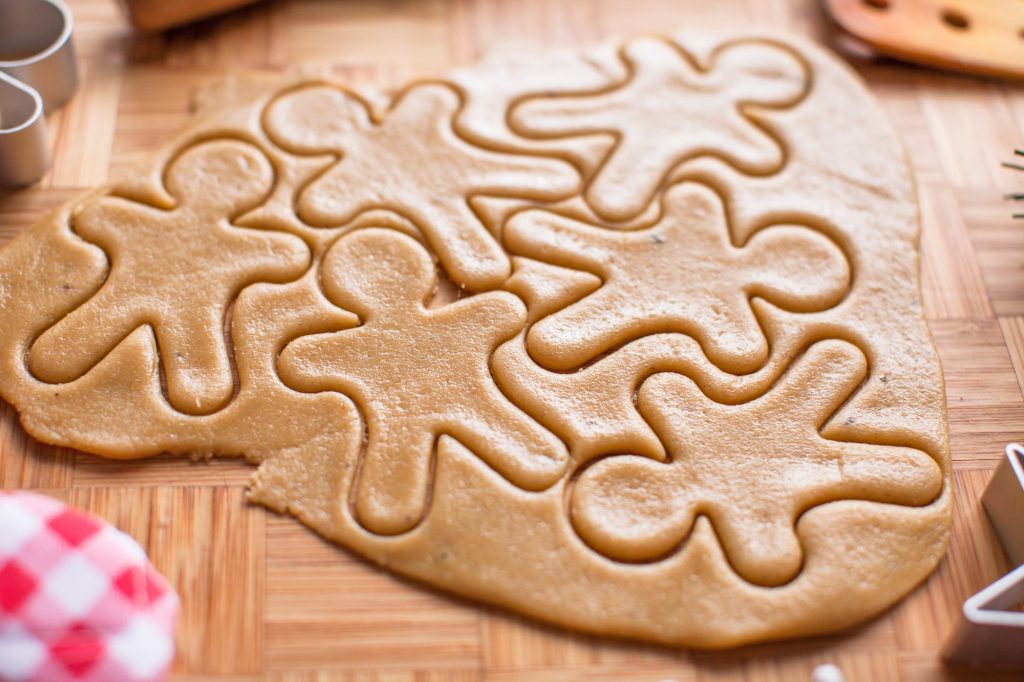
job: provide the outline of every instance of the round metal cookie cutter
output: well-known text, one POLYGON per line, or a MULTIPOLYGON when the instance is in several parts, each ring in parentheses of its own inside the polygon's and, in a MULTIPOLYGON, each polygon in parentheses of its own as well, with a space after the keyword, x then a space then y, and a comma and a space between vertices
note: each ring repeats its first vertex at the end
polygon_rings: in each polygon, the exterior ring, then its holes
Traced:
POLYGON ((50 166, 50 153, 44 114, 59 108, 71 97, 77 85, 78 75, 72 40, 73 16, 62 0, 1 0, 0 5, 0 185, 15 186, 30 184, 43 175, 50 166))

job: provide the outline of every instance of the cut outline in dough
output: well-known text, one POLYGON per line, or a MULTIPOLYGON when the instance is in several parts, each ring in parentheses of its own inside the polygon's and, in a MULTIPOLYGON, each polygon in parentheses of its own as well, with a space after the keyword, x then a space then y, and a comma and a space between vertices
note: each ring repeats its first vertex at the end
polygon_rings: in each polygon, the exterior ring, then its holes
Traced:
MULTIPOLYGON (((360 214, 373 209, 383 209, 399 214, 414 224, 444 264, 449 276, 459 285, 474 291, 497 289, 512 271, 497 234, 501 226, 495 226, 474 206, 474 200, 483 197, 518 199, 541 204, 571 197, 578 193, 580 183, 579 170, 569 162, 556 156, 542 157, 474 143, 464 138, 454 126, 465 106, 465 93, 458 87, 442 80, 420 80, 410 83, 393 96, 384 110, 379 110, 353 90, 325 81, 299 83, 276 93, 264 106, 260 118, 262 129, 274 145, 291 154, 301 156, 331 156, 335 161, 295 190, 293 206, 296 218, 313 228, 337 228, 350 222, 360 214), (390 125, 400 116, 409 117, 403 106, 414 98, 438 97, 440 92, 455 99, 448 118, 431 130, 432 134, 447 138, 459 144, 450 145, 453 154, 469 162, 475 154, 478 163, 495 167, 502 163, 514 168, 502 171, 518 173, 517 184, 539 175, 542 167, 549 176, 557 172, 573 180, 573 189, 535 183, 529 188, 498 188, 500 181, 491 180, 466 190, 458 190, 458 211, 468 234, 459 235, 457 228, 429 218, 439 210, 432 196, 404 196, 416 191, 406 187, 390 188, 391 196, 381 191, 378 198, 347 199, 347 208, 333 208, 341 214, 336 220, 311 216, 301 205, 319 183, 328 183, 333 175, 355 173, 348 168, 354 163, 365 165, 367 160, 350 155, 339 140, 297 142, 283 139, 272 120, 274 107, 291 98, 313 90, 326 90, 338 95, 343 103, 357 110, 352 128, 378 137, 387 135, 390 125), (454 245, 465 251, 472 242, 500 252, 491 269, 458 272, 468 264, 458 260, 454 245), (346 158, 358 159, 345 166, 346 158)), ((348 130, 321 132, 321 137, 336 138, 359 136, 348 130)), ((432 117, 422 125, 439 124, 432 117)), ((419 185, 418 191, 430 190, 419 185)), ((333 203, 340 201, 331 195, 333 203)))
POLYGON ((676 53, 684 64, 698 77, 703 77, 713 70, 715 62, 722 53, 733 47, 761 45, 782 51, 799 64, 803 72, 804 84, 800 92, 789 99, 773 104, 741 100, 737 100, 737 110, 747 123, 772 142, 779 152, 779 163, 759 173, 751 168, 741 168, 725 155, 714 150, 700 149, 678 157, 664 169, 658 181, 652 188, 642 205, 649 206, 665 188, 674 170, 688 162, 704 156, 715 158, 751 176, 768 176, 776 173, 786 165, 789 152, 785 143, 755 116, 757 110, 785 110, 798 105, 813 90, 813 69, 804 57, 784 43, 769 39, 736 39, 718 44, 706 57, 703 63, 683 46, 662 36, 641 34, 621 44, 616 54, 625 75, 621 80, 616 80, 601 88, 582 91, 568 91, 551 96, 541 93, 524 95, 513 100, 506 113, 506 127, 515 134, 525 139, 544 141, 594 137, 609 137, 612 141, 595 169, 584 180, 580 194, 599 218, 610 225, 630 220, 641 214, 643 210, 608 212, 593 204, 588 196, 596 179, 601 175, 612 158, 620 150, 623 134, 616 129, 570 130, 557 133, 532 130, 515 118, 516 111, 531 101, 548 102, 558 99, 575 99, 598 98, 629 87, 636 78, 638 69, 626 52, 630 46, 645 40, 661 44, 676 53))
MULTIPOLYGON (((589 549, 567 524, 561 487, 527 494, 448 438, 434 441, 438 496, 429 500, 429 513, 413 531, 397 536, 372 535, 355 523, 345 508, 357 446, 358 407, 340 393, 306 394, 289 390, 262 354, 308 324, 298 320, 284 328, 259 306, 310 306, 308 314, 347 323, 346 312, 327 306, 317 267, 292 284, 245 288, 234 301, 248 301, 253 337, 237 350, 240 368, 258 364, 258 374, 223 411, 200 417, 174 412, 153 397, 152 333, 134 333, 83 377, 56 390, 34 381, 17 363, 35 322, 0 298, 0 313, 7 324, 0 337, 13 359, 0 363, 0 390, 19 411, 26 429, 38 438, 123 459, 161 452, 242 455, 259 465, 252 499, 297 517, 323 535, 396 572, 444 589, 587 631, 680 645, 718 648, 754 641, 832 631, 869 618, 908 592, 936 565, 948 536, 949 482, 936 502, 923 508, 847 501, 814 507, 794 521, 809 560, 798 577, 778 588, 760 588, 743 581, 728 564, 711 524, 697 519, 693 535, 678 553, 656 564, 618 564, 589 549), (105 389, 141 422, 130 430, 100 432, 88 421, 113 412, 99 401, 92 417, 88 402, 105 389), (297 428, 286 436, 262 428, 265 416, 297 428), (838 612, 820 598, 843 593, 854 603, 838 612), (254 388, 267 391, 281 405, 264 407, 254 388), (899 565, 887 565, 878 556, 898 557, 899 565), (296 418, 285 407, 300 406, 296 418)), ((920 276, 912 269, 918 222, 907 199, 911 193, 894 137, 852 74, 810 45, 803 45, 816 84, 807 105, 758 120, 795 143, 780 176, 755 182, 713 156, 672 169, 670 181, 695 180, 726 196, 729 224, 748 236, 767 215, 801 215, 800 222, 835 243, 852 268, 851 294, 826 314, 772 316, 772 306, 757 297, 749 299, 759 327, 767 333, 765 318, 776 321, 765 366, 742 379, 747 389, 790 364, 786 357, 823 338, 852 341, 868 359, 870 380, 854 391, 823 429, 829 436, 912 441, 949 470, 938 363, 913 297, 919 295, 920 276), (864 305, 866 292, 890 281, 895 289, 880 292, 882 300, 907 314, 892 320, 892 337, 864 305), (851 155, 837 136, 816 123, 825 111, 860 123, 851 155), (810 173, 805 189, 844 193, 834 209, 796 195, 788 182, 810 173), (900 248, 899 254, 880 262, 895 268, 892 280, 875 268, 878 248, 864 248, 866 239, 900 248), (812 134, 826 154, 796 143, 797 128, 812 134), (740 189, 738 207, 722 184, 740 189), (885 215, 883 228, 864 219, 885 215), (883 388, 875 372, 891 377, 883 388)), ((55 282, 93 282, 97 259, 82 254, 96 247, 69 232, 63 235, 50 219, 3 253, 5 262, 21 264, 38 282, 0 281, 27 300, 38 300, 44 315, 76 306, 77 291, 47 291, 55 282), (25 256, 40 241, 65 260, 36 263, 25 256)), ((343 234, 374 223, 366 213, 332 230, 308 227, 286 215, 303 177, 293 172, 277 178, 287 185, 264 210, 253 209, 253 227, 277 226, 306 240, 316 259, 343 234)), ((230 130, 259 147, 275 166, 289 171, 298 158, 278 151, 259 122, 269 94, 214 122, 204 122, 175 139, 178 146, 203 135, 231 136, 230 130)), ((644 337, 584 366, 578 374, 594 371, 651 337, 644 337)), ((587 207, 580 199, 544 207, 578 220, 587 207)), ((714 367, 701 361, 694 383, 703 391, 714 367)), ((488 214, 495 225, 520 208, 510 203, 488 214)), ((544 144, 546 151, 522 155, 564 158, 557 144, 544 144)), ((703 38, 694 54, 706 54, 713 44, 703 38)), ((586 146, 566 143, 566 158, 586 146)), ((493 354, 487 366, 498 385, 493 354)), ((576 376, 543 370, 556 379, 576 376)))
MULTIPOLYGON (((278 176, 272 162, 256 144, 232 138, 217 138, 185 146, 172 156, 161 175, 164 192, 176 202, 169 209, 109 192, 82 203, 70 217, 69 230, 75 237, 99 249, 107 262, 103 279, 88 298, 30 340, 25 361, 30 372, 41 382, 57 385, 68 383, 86 375, 139 327, 149 327, 156 346, 163 396, 174 409, 190 415, 212 414, 225 408, 237 395, 237 379, 230 336, 230 313, 240 292, 248 286, 262 281, 283 283, 299 279, 312 263, 312 252, 306 241, 294 233, 235 225, 234 220, 262 204, 273 192, 278 176), (223 240, 239 244, 246 236, 264 241, 264 251, 270 249, 276 261, 263 263, 260 268, 293 274, 266 274, 232 279, 241 281, 224 290, 223 307, 217 325, 207 331, 214 346, 212 362, 227 361, 221 369, 219 395, 196 397, 194 403, 186 402, 185 388, 195 383, 166 369, 170 354, 181 360, 195 336, 191 333, 179 339, 176 349, 166 348, 160 340, 175 311, 165 319, 166 304, 147 304, 145 291, 134 291, 135 304, 124 314, 124 333, 108 340, 107 348, 90 361, 80 361, 69 367, 52 367, 53 360, 62 360, 60 349, 66 345, 61 330, 74 315, 85 315, 115 288, 127 286, 131 292, 139 275, 119 270, 122 255, 130 262, 140 258, 142 267, 155 257, 144 249, 133 250, 125 245, 136 242, 124 221, 138 218, 146 225, 158 224, 170 237, 183 224, 196 231, 214 225, 223 240), (197 194, 189 199, 191 175, 173 176, 181 163, 198 164, 224 162, 247 158, 259 166, 251 179, 264 187, 235 198, 197 194), (99 241, 108 241, 107 248, 82 234, 84 216, 106 209, 124 212, 123 220, 102 221, 97 224, 104 233, 99 241), (287 257, 299 256, 305 263, 290 263, 274 248, 293 250, 287 257), (136 308, 155 305, 154 311, 137 313, 136 308), (232 209, 223 215, 219 213, 220 204, 232 209), (232 147, 236 156, 228 155, 232 147)), ((197 364, 198 372, 206 371, 201 357, 197 364)), ((169 300, 171 292, 164 292, 157 300, 169 300)), ((180 279, 186 272, 170 273, 180 279)), ((123 303, 123 297, 107 303, 123 303)))
MULTIPOLYGON (((738 358, 708 352, 709 340, 720 332, 721 326, 703 330, 701 322, 693 319, 678 320, 666 310, 666 320, 654 324, 650 315, 645 315, 643 320, 628 321, 613 335, 618 338, 604 342, 593 342, 584 357, 569 358, 548 344, 538 351, 536 332, 537 325, 556 325, 553 319, 574 308, 586 307, 588 297, 614 296, 614 291, 607 288, 612 278, 628 285, 626 275, 616 273, 614 242, 620 241, 622 246, 646 242, 645 236, 657 246, 665 243, 664 233, 674 231, 680 235, 686 227, 671 223, 672 214, 689 208, 680 203, 686 192, 710 195, 714 214, 708 219, 720 223, 725 232, 724 258, 743 259, 756 254, 749 250, 765 235, 778 235, 774 230, 795 228, 807 231, 837 251, 846 267, 845 283, 838 297, 829 294, 821 305, 799 301, 779 307, 790 312, 817 313, 840 306, 852 290, 855 268, 845 249, 821 229, 807 224, 769 222, 752 231, 742 243, 737 241, 730 214, 728 198, 709 185, 689 180, 685 180, 664 188, 660 196, 658 213, 652 220, 629 230, 617 231, 540 209, 519 211, 506 221, 502 242, 510 252, 557 266, 592 274, 602 282, 597 289, 552 311, 532 324, 527 334, 527 346, 534 361, 543 368, 555 371, 576 371, 644 336, 660 333, 681 333, 697 340, 706 356, 719 367, 732 374, 747 374, 757 371, 772 354, 765 330, 751 309, 750 315, 764 342, 763 353, 752 357, 745 351, 742 364, 737 364, 738 358), (546 220, 551 224, 543 230, 549 235, 546 239, 535 236, 535 225, 546 220), (623 326, 642 323, 649 325, 641 329, 623 331, 623 326), (591 253, 585 253, 585 246, 577 243, 590 238, 591 253)), ((743 294, 748 310, 753 299, 788 298, 788 293, 776 294, 766 298, 757 281, 744 282, 743 294)), ((737 270, 723 268, 724 279, 737 270)), ((679 300, 679 306, 687 306, 688 298, 679 300)), ((703 257, 709 254, 706 249, 696 254, 703 257)), ((685 270, 685 263, 673 269, 685 270)))
MULTIPOLYGON (((340 308, 358 315, 359 327, 292 339, 277 359, 278 375, 286 385, 301 392, 336 391, 349 398, 359 410, 367 440, 356 469, 354 518, 369 532, 390 537, 414 530, 429 513, 438 441, 443 435, 455 439, 503 477, 524 490, 545 490, 562 480, 569 460, 564 444, 505 395, 495 381, 490 366, 493 350, 520 331, 527 312, 521 300, 509 292, 486 292, 437 308, 427 308, 439 280, 430 252, 416 240, 394 229, 365 227, 339 237, 325 255, 319 269, 319 282, 325 297, 340 308), (490 350, 482 358, 482 377, 464 369, 469 358, 456 359, 451 342, 458 338, 455 315, 478 317, 486 311, 487 322, 496 323, 494 305, 519 318, 513 327, 488 332, 490 350), (363 358, 360 348, 411 361, 409 342, 415 344, 416 363, 428 361, 432 370, 421 376, 406 376, 399 386, 390 377, 374 379, 374 368, 361 367, 358 361, 343 362, 341 358, 363 358), (419 392, 436 381, 444 387, 448 402, 440 414, 414 408, 425 399, 419 392), (430 439, 429 454, 412 474, 402 474, 414 433, 430 439), (436 336, 427 323, 437 329, 452 330, 443 346, 430 350, 436 336), (451 431, 463 412, 476 416, 460 431, 451 431), (408 498, 402 503, 391 497, 397 479, 408 498), (363 271, 352 265, 350 252, 362 254, 363 271), (367 489, 367 462, 374 466, 373 485, 367 489), (465 375, 456 378, 457 369, 440 370, 452 361, 465 375), (388 278, 397 272, 403 277, 389 282, 388 278), (474 407, 463 401, 474 397, 474 407), (511 415, 520 415, 518 426, 511 415), (502 419, 493 414, 503 410, 502 419)), ((415 455, 420 455, 426 441, 416 444, 415 455)), ((472 329, 487 332, 483 324, 472 329)))
MULTIPOLYGON (((795 531, 801 516, 820 506, 847 500, 862 500, 874 503, 913 507, 925 507, 933 503, 943 492, 941 465, 933 453, 915 446, 890 443, 869 443, 824 436, 831 422, 860 390, 871 375, 868 357, 857 345, 840 339, 827 338, 812 342, 781 367, 782 371, 761 391, 742 400, 724 403, 708 395, 700 383, 700 377, 677 371, 652 371, 638 382, 639 412, 668 453, 664 458, 639 458, 635 453, 608 453, 585 462, 574 471, 566 489, 566 505, 572 525, 581 541, 594 551, 617 563, 645 565, 665 561, 684 549, 699 519, 703 517, 710 522, 727 561, 737 574, 751 584, 776 587, 795 580, 803 569, 804 555, 795 531), (692 385, 698 398, 721 409, 744 410, 756 409, 757 404, 779 400, 779 390, 787 390, 786 384, 796 372, 806 373, 805 366, 833 348, 838 348, 849 354, 852 348, 856 353, 860 376, 854 384, 847 378, 848 390, 840 387, 841 393, 833 400, 835 407, 827 412, 813 429, 822 447, 841 449, 847 446, 865 450, 913 450, 923 455, 934 468, 932 472, 934 493, 927 497, 911 501, 885 500, 834 492, 819 500, 801 504, 786 527, 794 529, 793 536, 801 550, 798 562, 785 566, 776 561, 769 567, 777 572, 769 572, 759 579, 751 575, 750 568, 741 566, 723 538, 722 521, 721 515, 729 516, 729 511, 720 509, 712 516, 706 500, 696 503, 683 533, 677 533, 679 539, 658 551, 650 551, 642 555, 623 548, 623 554, 614 555, 597 547, 588 536, 592 534, 581 525, 575 494, 580 480, 597 468, 629 462, 662 469, 668 475, 670 468, 681 468, 687 455, 671 455, 672 449, 664 445, 666 437, 645 413, 656 408, 649 400, 644 405, 645 385, 652 379, 692 385)), ((888 487, 881 490, 882 495, 898 496, 888 487)), ((675 404, 662 401, 657 408, 667 412, 666 406, 675 404)), ((663 486, 667 475, 661 475, 658 480, 663 486)), ((733 538, 735 532, 725 532, 727 538, 733 538)), ((693 449, 688 442, 685 447, 693 449)))

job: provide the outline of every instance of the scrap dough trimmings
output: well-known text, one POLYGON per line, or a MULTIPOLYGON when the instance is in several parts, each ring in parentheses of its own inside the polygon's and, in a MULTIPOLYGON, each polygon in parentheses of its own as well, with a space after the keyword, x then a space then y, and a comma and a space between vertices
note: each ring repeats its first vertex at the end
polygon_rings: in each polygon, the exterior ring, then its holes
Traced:
POLYGON ((252 496, 378 561, 434 584, 593 631, 709 646, 832 629, 879 611, 927 573, 942 554, 948 522, 947 458, 938 367, 916 302, 915 219, 902 161, 866 98, 828 58, 772 40, 740 39, 692 51, 669 39, 644 37, 588 57, 553 56, 549 74, 529 60, 488 63, 393 93, 358 93, 326 81, 302 82, 212 112, 172 144, 149 173, 86 197, 46 219, 4 251, 1 388, 36 437, 101 454, 135 458, 163 450, 245 456, 259 465, 252 496), (868 559, 857 560, 887 587, 842 617, 778 607, 763 588, 779 586, 818 601, 859 577, 837 544, 866 524, 887 548, 904 529, 920 538, 887 575, 868 559), (824 115, 847 115, 878 138, 882 151, 859 150, 838 169, 814 127, 824 115), (727 599, 764 616, 730 623, 706 619, 701 610, 727 599), (894 168, 890 184, 872 188, 880 169, 894 168), (886 367, 887 393, 871 382, 886 367), (617 589, 624 612, 601 594, 617 589), (678 610, 660 610, 668 588, 678 610))

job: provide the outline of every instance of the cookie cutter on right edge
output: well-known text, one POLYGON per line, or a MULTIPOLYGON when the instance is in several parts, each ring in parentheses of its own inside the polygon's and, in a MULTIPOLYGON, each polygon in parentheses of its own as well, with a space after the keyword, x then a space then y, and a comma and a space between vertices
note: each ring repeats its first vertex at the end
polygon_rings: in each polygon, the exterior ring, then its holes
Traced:
POLYGON ((949 661, 1007 666, 1024 668, 1024 611, 1014 609, 1024 601, 1024 446, 1015 443, 1006 446, 1005 455, 982 496, 982 503, 1011 564, 1015 569, 965 601, 960 622, 943 647, 943 658, 949 661))
POLYGON ((50 151, 44 114, 60 108, 73 94, 78 82, 77 68, 72 40, 73 16, 62 0, 0 0, 0 186, 17 186, 29 184, 43 175, 50 166, 50 151))

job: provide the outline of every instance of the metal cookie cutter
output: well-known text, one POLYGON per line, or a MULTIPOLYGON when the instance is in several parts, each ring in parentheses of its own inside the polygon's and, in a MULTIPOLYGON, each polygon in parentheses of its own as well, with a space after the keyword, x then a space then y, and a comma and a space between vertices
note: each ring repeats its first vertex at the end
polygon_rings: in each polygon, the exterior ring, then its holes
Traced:
POLYGON ((71 38, 73 22, 72 14, 62 0, 0 0, 0 185, 17 186, 32 183, 43 175, 50 166, 50 154, 44 112, 57 110, 72 96, 78 81, 76 62, 71 38))
POLYGON ((948 660, 975 663, 990 663, 1024 668, 1024 611, 1019 610, 1019 606, 1024 600, 1024 446, 1010 443, 1005 450, 1006 455, 999 465, 982 498, 983 505, 1014 570, 965 601, 961 621, 946 643, 942 656, 948 660))

